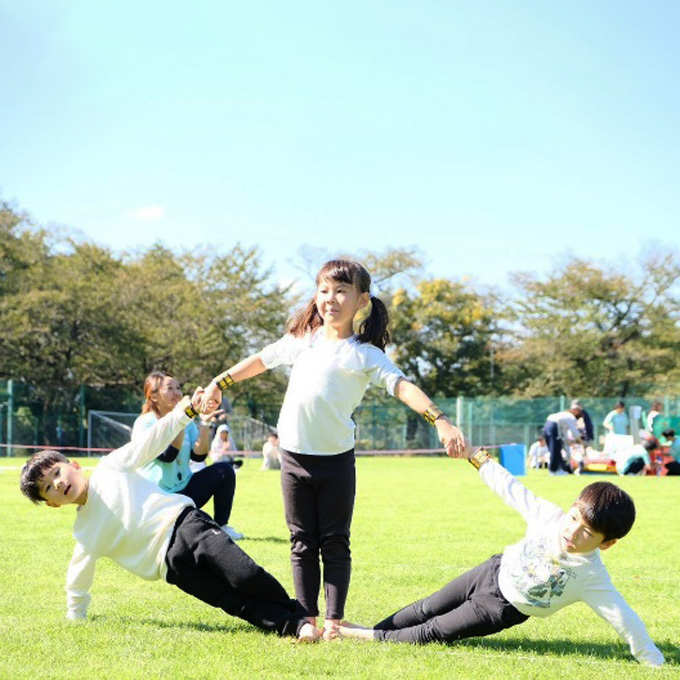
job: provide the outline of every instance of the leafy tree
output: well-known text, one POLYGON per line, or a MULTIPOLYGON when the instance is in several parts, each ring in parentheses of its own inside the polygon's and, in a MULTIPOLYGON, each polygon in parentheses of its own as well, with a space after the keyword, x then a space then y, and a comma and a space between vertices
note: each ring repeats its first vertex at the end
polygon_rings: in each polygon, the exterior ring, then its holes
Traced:
POLYGON ((644 392, 656 386, 667 385, 678 377, 677 358, 680 347, 678 284, 680 277, 680 263, 675 255, 656 253, 641 261, 638 272, 621 272, 612 268, 604 269, 585 259, 571 258, 544 281, 531 274, 516 274, 517 294, 512 305, 516 324, 513 344, 500 356, 506 376, 516 395, 541 396, 559 393, 625 397, 633 391, 644 392))
POLYGON ((495 330, 495 313, 492 300, 478 294, 463 284, 444 279, 430 279, 417 282, 413 293, 401 288, 394 293, 391 301, 393 348, 394 358, 403 371, 431 396, 454 397, 460 395, 472 396, 489 393, 492 389, 491 380, 491 343, 495 330))
POLYGON ((297 269, 303 273, 306 281, 312 286, 319 270, 326 261, 335 258, 341 258, 359 261, 363 264, 371 275, 373 285, 380 294, 389 294, 398 282, 413 283, 423 270, 424 262, 423 256, 416 247, 400 248, 389 247, 382 252, 362 250, 352 253, 332 253, 327 249, 304 246, 298 249, 296 258, 293 264, 297 269))
POLYGON ((13 292, 20 286, 22 277, 28 269, 46 258, 48 249, 45 239, 45 232, 34 227, 28 215, 19 211, 8 202, 0 200, 0 296, 13 292))
POLYGON ((126 380, 126 368, 138 343, 120 322, 121 303, 116 294, 115 280, 121 265, 106 250, 88 244, 74 245, 72 252, 51 255, 27 268, 12 293, 3 295, 0 301, 0 320, 5 330, 0 341, 3 375, 32 383, 44 404, 55 403, 63 399, 71 400, 82 384, 119 383, 126 380))

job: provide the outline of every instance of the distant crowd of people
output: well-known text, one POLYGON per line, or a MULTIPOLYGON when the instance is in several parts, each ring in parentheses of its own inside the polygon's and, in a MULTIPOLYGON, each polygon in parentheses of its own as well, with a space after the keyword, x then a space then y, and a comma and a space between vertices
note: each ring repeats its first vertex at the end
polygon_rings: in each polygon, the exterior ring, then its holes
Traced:
MULTIPOLYGON (((528 455, 528 465, 533 468, 546 467, 553 476, 572 474, 583 468, 583 462, 594 441, 594 429, 592 419, 579 400, 573 400, 568 409, 550 414, 547 418, 539 437, 530 447, 528 455), (576 449, 579 455, 573 455, 576 449)), ((623 475, 660 473, 660 463, 651 457, 662 450, 665 455, 663 466, 667 475, 680 475, 680 441, 676 437, 675 429, 669 428, 660 433, 664 443, 663 447, 654 433, 654 422, 663 412, 662 402, 655 401, 646 417, 644 433, 639 444, 633 443, 632 437, 614 447, 614 461, 617 473, 623 475)), ((630 436, 631 421, 623 401, 618 401, 604 419, 602 425, 608 435, 630 436)))

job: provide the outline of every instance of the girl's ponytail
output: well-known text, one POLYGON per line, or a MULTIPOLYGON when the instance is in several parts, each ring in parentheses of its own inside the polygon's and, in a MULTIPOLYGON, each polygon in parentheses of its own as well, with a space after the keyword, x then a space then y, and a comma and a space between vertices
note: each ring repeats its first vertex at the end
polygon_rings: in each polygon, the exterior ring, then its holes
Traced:
POLYGON ((306 333, 311 332, 323 324, 317 309, 315 298, 313 297, 304 308, 301 309, 292 316, 287 325, 287 332, 296 337, 304 336, 306 333))
POLYGON ((372 295, 370 296, 371 305, 371 310, 369 315, 361 324, 358 338, 359 342, 372 344, 384 351, 386 345, 389 341, 390 337, 387 329, 389 321, 389 315, 386 307, 380 299, 372 295))

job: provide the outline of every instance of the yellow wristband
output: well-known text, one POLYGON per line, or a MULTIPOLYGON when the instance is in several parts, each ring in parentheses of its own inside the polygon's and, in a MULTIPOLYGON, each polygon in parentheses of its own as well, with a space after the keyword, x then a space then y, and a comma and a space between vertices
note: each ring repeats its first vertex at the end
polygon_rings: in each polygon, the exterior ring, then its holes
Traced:
POLYGON ((468 461, 478 470, 485 463, 491 459, 491 457, 486 449, 480 448, 468 457, 468 461))
POLYGON ((216 382, 220 390, 224 390, 232 386, 235 382, 228 372, 223 378, 216 382))
POLYGON ((434 426, 436 419, 444 414, 442 410, 432 404, 423 412, 422 416, 430 425, 434 426))
POLYGON ((184 411, 187 416, 192 420, 198 415, 198 412, 194 409, 192 405, 190 405, 186 407, 184 411))

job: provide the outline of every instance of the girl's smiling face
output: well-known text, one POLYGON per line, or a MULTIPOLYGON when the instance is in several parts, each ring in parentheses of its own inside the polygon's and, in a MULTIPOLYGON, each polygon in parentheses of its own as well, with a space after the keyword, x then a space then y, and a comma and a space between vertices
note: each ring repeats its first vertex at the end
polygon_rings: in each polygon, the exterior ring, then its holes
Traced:
POLYGON ((324 325, 333 327, 338 333, 339 338, 350 337, 353 333, 353 320, 358 311, 368 304, 370 297, 368 293, 361 293, 357 287, 353 284, 322 277, 319 282, 315 296, 316 307, 324 325))

